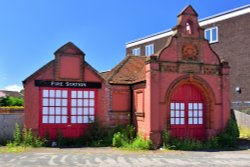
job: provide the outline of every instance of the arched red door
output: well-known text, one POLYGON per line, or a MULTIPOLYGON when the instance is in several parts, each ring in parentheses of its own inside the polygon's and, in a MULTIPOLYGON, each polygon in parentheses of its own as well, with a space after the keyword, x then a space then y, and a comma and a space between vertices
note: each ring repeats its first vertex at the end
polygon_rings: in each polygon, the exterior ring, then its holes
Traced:
POLYGON ((172 96, 170 100, 170 107, 169 105, 170 111, 169 118, 171 134, 172 135, 178 138, 190 138, 202 140, 205 138, 205 119, 204 117, 205 115, 204 98, 202 94, 199 89, 195 86, 191 84, 183 84, 176 89, 172 95, 172 96))

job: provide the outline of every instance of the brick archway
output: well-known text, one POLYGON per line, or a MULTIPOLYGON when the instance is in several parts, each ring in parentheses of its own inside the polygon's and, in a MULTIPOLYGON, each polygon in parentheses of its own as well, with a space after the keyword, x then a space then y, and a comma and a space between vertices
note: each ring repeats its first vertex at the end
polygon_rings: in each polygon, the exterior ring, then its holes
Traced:
POLYGON ((204 107, 206 110, 205 115, 204 115, 206 119, 205 120, 205 129, 210 129, 214 127, 214 121, 213 123, 214 118, 213 118, 215 114, 214 113, 215 100, 215 96, 212 89, 206 81, 201 78, 197 76, 191 75, 186 75, 178 78, 170 84, 170 85, 166 93, 165 99, 167 106, 167 116, 166 121, 167 119, 167 124, 168 130, 170 127, 170 108, 171 98, 173 94, 177 89, 183 85, 192 85, 198 89, 201 93, 204 98, 204 107))

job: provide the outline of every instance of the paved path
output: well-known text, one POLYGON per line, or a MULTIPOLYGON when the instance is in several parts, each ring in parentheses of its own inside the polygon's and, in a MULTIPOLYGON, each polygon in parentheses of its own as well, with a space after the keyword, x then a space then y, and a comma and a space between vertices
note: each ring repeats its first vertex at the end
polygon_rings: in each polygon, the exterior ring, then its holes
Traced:
POLYGON ((0 154, 0 167, 28 167, 51 166, 69 167, 78 166, 83 166, 90 167, 94 166, 113 167, 117 166, 122 167, 136 167, 143 166, 147 167, 154 166, 174 166, 180 166, 185 167, 189 166, 194 167, 202 166, 209 167, 231 167, 229 166, 235 167, 239 166, 250 167, 250 150, 240 151, 233 151, 211 152, 196 152, 174 151, 167 152, 158 150, 159 151, 136 152, 132 152, 117 150, 110 148, 88 148, 66 149, 44 148, 38 149, 32 149, 28 151, 21 153, 4 153, 0 154))

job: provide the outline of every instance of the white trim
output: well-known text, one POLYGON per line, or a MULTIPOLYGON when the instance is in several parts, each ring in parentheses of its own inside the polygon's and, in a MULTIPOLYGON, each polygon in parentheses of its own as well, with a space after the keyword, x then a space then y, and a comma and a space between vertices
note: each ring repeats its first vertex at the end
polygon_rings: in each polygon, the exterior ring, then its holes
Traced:
POLYGON ((173 31, 167 31, 169 32, 165 32, 161 34, 156 34, 156 35, 143 38, 130 43, 128 43, 126 44, 126 48, 132 47, 134 46, 148 42, 150 42, 154 40, 169 36, 173 34, 173 31))
MULTIPOLYGON (((208 25, 213 23, 228 19, 234 17, 249 13, 250 13, 250 4, 239 8, 238 8, 228 11, 216 15, 210 16, 210 17, 199 20, 199 25, 202 26, 208 25)), ((171 29, 162 32, 151 35, 138 39, 126 43, 126 48, 128 48, 145 43, 149 42, 169 36, 173 34, 173 32, 171 29)))

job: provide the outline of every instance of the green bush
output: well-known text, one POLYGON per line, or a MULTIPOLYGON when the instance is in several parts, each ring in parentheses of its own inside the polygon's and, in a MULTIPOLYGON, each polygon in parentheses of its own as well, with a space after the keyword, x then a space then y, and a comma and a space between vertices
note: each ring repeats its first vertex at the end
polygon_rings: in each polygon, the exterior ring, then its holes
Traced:
POLYGON ((169 149, 170 147, 169 143, 170 139, 170 136, 166 129, 165 128, 162 132, 162 136, 163 148, 165 149, 169 149))
POLYGON ((24 147, 40 147, 44 145, 44 140, 42 140, 38 137, 36 137, 32 134, 32 130, 30 129, 23 128, 23 129, 21 132, 20 126, 17 124, 16 123, 14 135, 13 136, 14 140, 9 142, 7 145, 9 147, 23 146, 24 147))
POLYGON ((236 146, 238 137, 239 137, 239 130, 237 124, 235 120, 231 118, 228 122, 226 127, 223 133, 219 134, 218 137, 218 142, 220 147, 225 148, 232 148, 236 146))
POLYGON ((203 145, 201 141, 192 139, 180 139, 172 138, 170 142, 171 148, 178 150, 201 150, 203 147, 203 145))
POLYGON ((144 138, 140 136, 136 136, 135 127, 131 125, 127 125, 126 127, 120 128, 118 132, 114 133, 112 141, 112 146, 117 147, 126 148, 124 149, 141 150, 147 150, 152 148, 152 141, 150 140, 144 139, 144 138))
POLYGON ((8 96, 6 97, 0 97, 0 106, 24 106, 24 100, 23 98, 19 98, 8 96))

